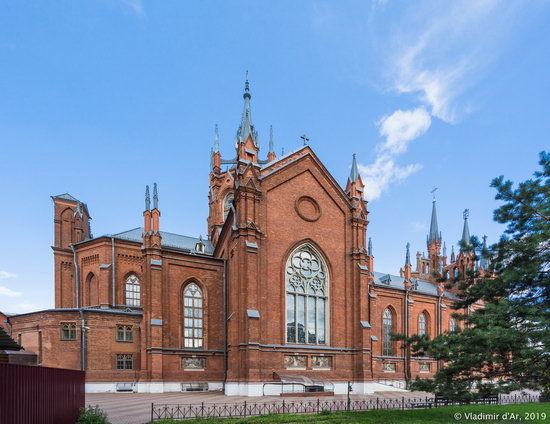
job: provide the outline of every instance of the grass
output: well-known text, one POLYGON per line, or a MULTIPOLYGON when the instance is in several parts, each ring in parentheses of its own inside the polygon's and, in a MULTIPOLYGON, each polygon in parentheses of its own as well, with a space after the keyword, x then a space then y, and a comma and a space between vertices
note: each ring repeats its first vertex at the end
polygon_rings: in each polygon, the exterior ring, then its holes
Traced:
POLYGON ((550 423, 550 403, 526 403, 511 405, 485 405, 455 406, 430 409, 404 410, 378 410, 359 412, 341 412, 300 415, 284 414, 268 415, 246 418, 233 418, 229 419, 209 418, 180 421, 168 420, 154 421, 159 424, 173 424, 177 423, 196 424, 216 424, 220 423, 227 424, 269 424, 273 423, 286 424, 316 423, 335 424, 343 423, 392 424, 402 423, 413 424, 436 423, 450 423, 455 424, 462 423, 505 424, 522 422, 527 424, 538 423, 550 423), (470 414, 499 414, 497 418, 478 419, 465 415, 470 414), (455 419, 455 414, 460 414, 460 419, 455 419), (509 414, 505 418, 504 414, 509 414))

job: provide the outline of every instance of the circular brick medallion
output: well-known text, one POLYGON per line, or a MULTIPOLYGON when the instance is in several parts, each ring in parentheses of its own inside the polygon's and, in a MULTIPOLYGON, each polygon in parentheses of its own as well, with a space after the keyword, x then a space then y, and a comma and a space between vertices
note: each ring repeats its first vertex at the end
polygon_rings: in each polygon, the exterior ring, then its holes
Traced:
POLYGON ((298 215, 303 219, 307 221, 312 222, 316 221, 320 218, 321 214, 321 209, 319 205, 316 200, 308 196, 302 196, 296 200, 295 205, 295 209, 298 215))

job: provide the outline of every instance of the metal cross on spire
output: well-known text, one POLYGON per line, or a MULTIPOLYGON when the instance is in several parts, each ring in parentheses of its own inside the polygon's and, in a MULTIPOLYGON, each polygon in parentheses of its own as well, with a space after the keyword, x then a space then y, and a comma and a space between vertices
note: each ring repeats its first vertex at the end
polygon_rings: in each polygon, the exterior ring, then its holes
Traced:
POLYGON ((438 188, 439 187, 435 187, 432 191, 431 189, 431 193, 433 197, 434 202, 435 200, 435 193, 438 188))
POLYGON ((303 141, 303 144, 304 146, 308 144, 309 138, 306 134, 304 134, 300 137, 303 141))
POLYGON ((464 220, 467 220, 469 216, 469 209, 465 209, 463 213, 463 216, 464 220))

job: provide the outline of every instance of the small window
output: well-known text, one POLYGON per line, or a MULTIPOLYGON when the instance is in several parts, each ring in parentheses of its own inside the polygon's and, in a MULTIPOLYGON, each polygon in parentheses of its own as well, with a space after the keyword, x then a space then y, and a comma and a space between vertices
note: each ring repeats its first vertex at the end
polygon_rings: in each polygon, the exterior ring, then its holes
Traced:
POLYGON ((122 325, 117 325, 116 330, 116 340, 118 341, 125 342, 129 342, 133 341, 133 339, 132 326, 122 325))
POLYGON ((430 364, 428 363, 420 363, 419 366, 419 372, 430 372, 430 364))
POLYGON ((182 360, 182 368, 185 370, 202 370, 206 369, 206 358, 204 357, 183 357, 182 360))
POLYGON ((133 369, 133 359, 131 354, 117 354, 116 357, 116 369, 119 370, 129 370, 133 369))
POLYGON ((74 323, 62 323, 61 326, 61 340, 76 340, 76 324, 74 323))
POLYGON ((233 192, 230 192, 225 196, 223 204, 223 220, 225 221, 233 203, 234 197, 233 192))

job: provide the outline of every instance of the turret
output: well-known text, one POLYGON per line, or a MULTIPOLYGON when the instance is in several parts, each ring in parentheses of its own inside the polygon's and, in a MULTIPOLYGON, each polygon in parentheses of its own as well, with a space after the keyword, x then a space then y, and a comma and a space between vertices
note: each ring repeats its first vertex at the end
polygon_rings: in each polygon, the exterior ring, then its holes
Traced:
POLYGON ((430 260, 430 269, 435 270, 439 269, 439 261, 441 246, 442 235, 438 227, 435 195, 432 204, 432 209, 430 225, 430 229, 429 233, 427 237, 427 242, 428 256, 430 260))
POLYGON ((464 222, 462 235, 461 242, 461 250, 465 249, 466 247, 470 245, 470 234, 469 227, 468 223, 469 211, 468 209, 465 209, 463 213, 464 222))
POLYGON ((248 161, 254 163, 258 162, 259 143, 258 142, 258 134, 252 122, 250 101, 251 99, 250 88, 248 79, 245 80, 245 91, 243 95, 244 103, 244 108, 240 125, 237 132, 236 138, 237 156, 238 160, 248 161))
POLYGON ((271 126, 270 125, 269 145, 269 149, 267 157, 268 162, 270 162, 276 159, 276 154, 274 150, 273 128, 272 126, 271 126))
POLYGON ((358 198, 363 199, 364 195, 364 185, 361 178, 358 168, 356 158, 356 154, 353 154, 352 163, 350 174, 347 183, 346 187, 346 191, 347 195, 351 198, 358 198))
POLYGON ((407 242, 406 247, 406 253, 405 268, 404 272, 405 284, 409 284, 410 286, 411 273, 412 273, 410 257, 410 244, 411 243, 407 242))
POLYGON ((211 162, 211 166, 212 172, 216 174, 220 173, 221 169, 221 156, 219 144, 219 138, 218 127, 216 124, 214 134, 214 145, 212 151, 211 162))

